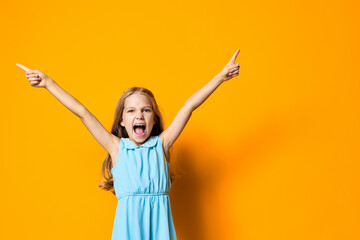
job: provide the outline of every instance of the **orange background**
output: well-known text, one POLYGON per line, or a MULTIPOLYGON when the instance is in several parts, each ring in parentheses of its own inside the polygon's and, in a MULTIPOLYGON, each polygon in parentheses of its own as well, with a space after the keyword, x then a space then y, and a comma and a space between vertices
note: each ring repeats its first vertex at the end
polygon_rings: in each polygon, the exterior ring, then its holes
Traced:
POLYGON ((187 98, 204 85, 224 67, 236 50, 241 49, 237 59, 240 64, 240 75, 221 85, 193 114, 182 134, 173 147, 172 166, 179 174, 170 191, 171 206, 178 239, 277 239, 360 239, 359 140, 360 133, 359 28, 359 4, 354 1, 101 1, 16 1, 3 3, 1 9, 1 54, 0 63, 2 78, 1 110, 1 178, 2 183, 0 239, 110 239, 117 201, 115 196, 98 188, 101 166, 107 152, 96 141, 77 117, 67 109, 45 89, 31 87, 23 71, 14 65, 18 63, 44 72, 89 109, 109 131, 111 126, 116 103, 124 90, 132 86, 143 86, 152 90, 163 112, 165 126, 169 125, 187 98))

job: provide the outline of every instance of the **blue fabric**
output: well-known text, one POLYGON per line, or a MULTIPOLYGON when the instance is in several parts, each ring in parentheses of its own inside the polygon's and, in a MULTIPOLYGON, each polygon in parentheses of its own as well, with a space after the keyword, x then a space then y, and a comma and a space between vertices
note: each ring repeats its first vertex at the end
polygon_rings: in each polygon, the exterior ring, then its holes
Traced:
POLYGON ((121 138, 119 146, 119 152, 118 159, 115 165, 111 170, 113 176, 115 193, 118 200, 112 234, 112 240, 176 240, 176 234, 172 216, 169 195, 171 184, 169 176, 169 170, 170 164, 166 161, 161 140, 159 136, 151 136, 140 146, 138 146, 128 138, 121 138))

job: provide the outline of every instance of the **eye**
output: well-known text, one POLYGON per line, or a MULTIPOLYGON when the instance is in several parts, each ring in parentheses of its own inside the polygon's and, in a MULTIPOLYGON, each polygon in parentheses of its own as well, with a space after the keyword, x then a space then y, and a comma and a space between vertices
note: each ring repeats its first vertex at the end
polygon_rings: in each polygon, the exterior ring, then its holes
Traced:
POLYGON ((129 110, 126 112, 130 112, 135 110, 129 110))
POLYGON ((152 110, 148 109, 143 110, 146 111, 150 112, 152 110))

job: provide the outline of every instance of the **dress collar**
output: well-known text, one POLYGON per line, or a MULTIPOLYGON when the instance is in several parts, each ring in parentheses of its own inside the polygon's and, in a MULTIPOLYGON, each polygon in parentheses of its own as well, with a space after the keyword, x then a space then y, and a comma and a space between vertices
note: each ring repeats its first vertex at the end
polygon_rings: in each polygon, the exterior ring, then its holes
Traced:
POLYGON ((126 148, 131 149, 146 147, 154 147, 157 142, 157 137, 159 136, 150 136, 147 140, 146 142, 139 146, 138 146, 128 138, 122 138, 123 141, 126 148))

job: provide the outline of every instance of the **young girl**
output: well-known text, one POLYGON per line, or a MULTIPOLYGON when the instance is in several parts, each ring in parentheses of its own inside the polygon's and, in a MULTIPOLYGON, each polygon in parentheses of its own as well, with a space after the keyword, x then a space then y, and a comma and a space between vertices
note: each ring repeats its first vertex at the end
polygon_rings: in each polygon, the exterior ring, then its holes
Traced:
POLYGON ((168 195, 172 182, 169 176, 169 150, 181 133, 194 110, 200 106, 220 84, 239 74, 239 64, 234 64, 239 51, 237 50, 227 65, 210 81, 187 100, 167 129, 163 130, 163 120, 152 92, 142 87, 132 87, 124 92, 117 103, 114 120, 110 134, 89 110, 63 89, 53 80, 39 70, 32 70, 20 64, 15 64, 26 71, 26 76, 33 87, 44 87, 59 100, 62 104, 79 117, 86 127, 98 142, 109 153, 103 163, 102 172, 105 181, 101 182, 100 188, 114 192, 118 200, 112 234, 112 240, 138 239, 143 240, 176 240, 176 234, 171 211, 170 200, 168 195))

